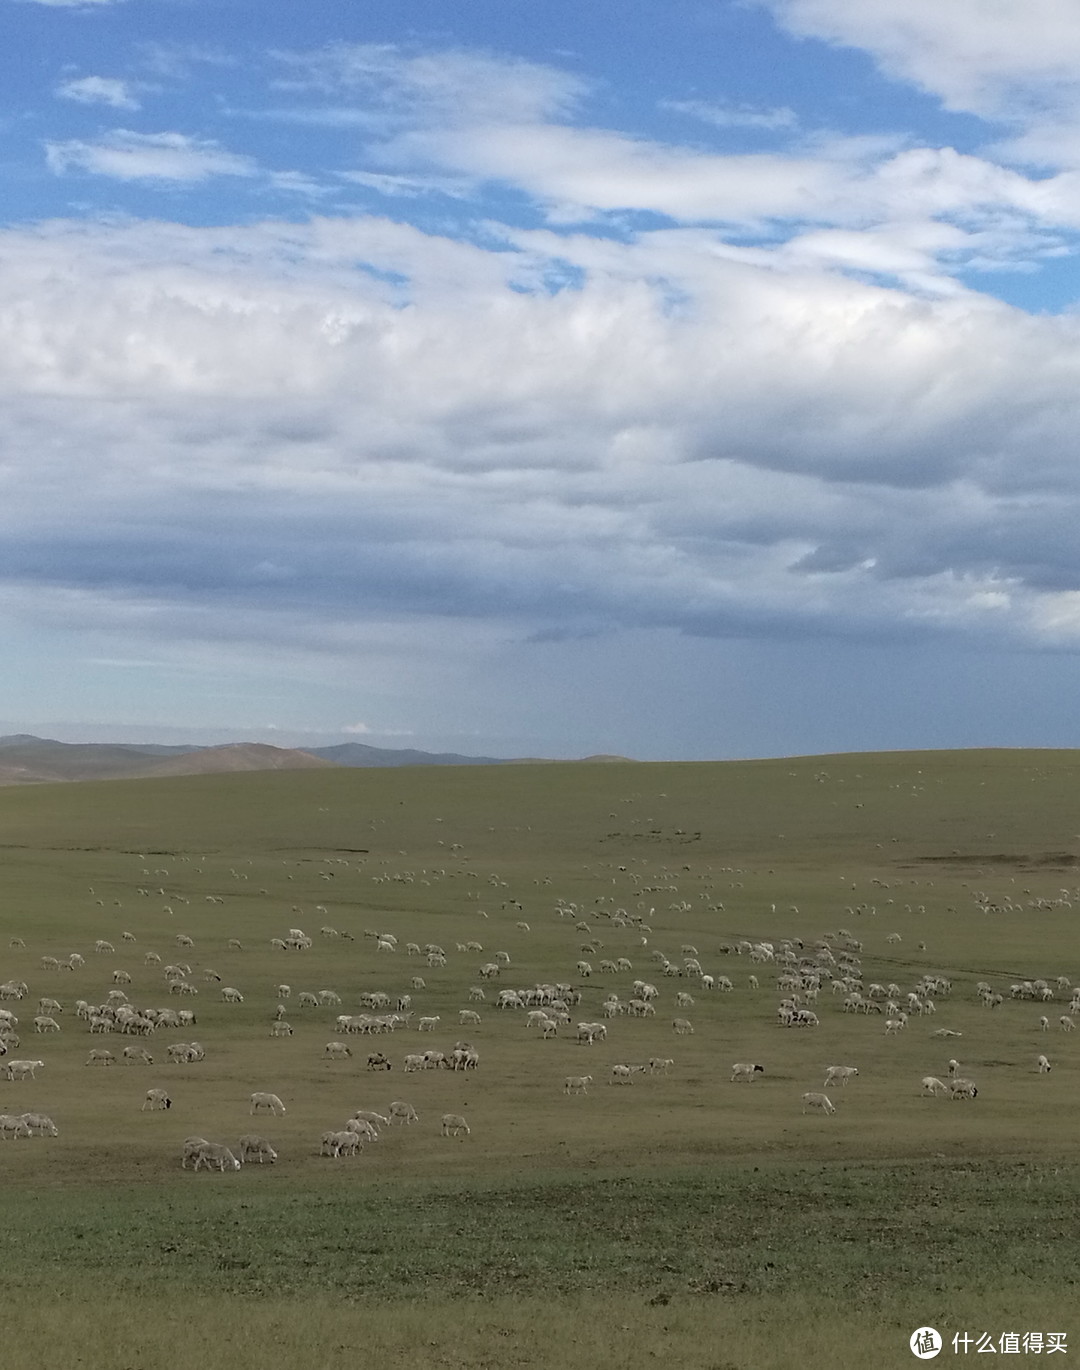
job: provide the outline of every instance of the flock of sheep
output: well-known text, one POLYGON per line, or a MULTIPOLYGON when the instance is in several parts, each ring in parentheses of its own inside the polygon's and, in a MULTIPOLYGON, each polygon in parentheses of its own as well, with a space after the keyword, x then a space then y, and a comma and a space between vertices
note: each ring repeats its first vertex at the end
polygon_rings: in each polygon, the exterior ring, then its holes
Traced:
MULTIPOLYGON (((466 1001, 456 1009, 458 1028, 477 1029, 487 1022, 518 1019, 540 1041, 567 1037, 586 1050, 606 1042, 613 1019, 657 1019, 657 1005, 670 1006, 670 1033, 679 1038, 693 1037, 695 994, 716 998, 736 991, 733 976, 704 966, 696 946, 683 942, 677 958, 652 947, 653 923, 623 907, 586 909, 559 899, 552 910, 576 947, 563 964, 574 961, 572 978, 512 987, 495 985, 510 972, 511 956, 503 951, 480 963, 466 1001), (601 922, 628 941, 633 937, 667 991, 635 973, 630 957, 598 956, 604 944, 593 927, 601 922), (581 1017, 587 995, 597 1017, 581 1017), (601 981, 620 987, 597 991, 601 981)), ((953 984, 942 974, 921 974, 908 985, 873 981, 863 973, 862 944, 845 928, 808 943, 795 938, 717 942, 715 954, 729 969, 740 963, 749 968, 739 979, 751 994, 762 995, 764 981, 773 981, 780 998, 774 1022, 780 1027, 815 1032, 826 1013, 882 1023, 885 1037, 894 1037, 949 1003, 953 984)), ((101 1002, 73 1001, 74 1018, 94 1038, 128 1037, 120 1053, 101 1045, 90 1047, 86 1066, 154 1065, 147 1042, 162 1033, 197 1027, 196 1008, 138 1006, 129 999, 132 972, 116 968, 101 1002)), ((321 1052, 325 1061, 351 1062, 353 1039, 413 1032, 434 1035, 441 1029, 441 1014, 413 1014, 413 1000, 428 989, 423 974, 403 975, 397 992, 350 990, 348 1010, 333 1015, 333 1035, 321 1052)), ((384 1113, 361 1109, 319 1135, 318 1153, 335 1160, 356 1156, 388 1127, 419 1121, 414 1106, 395 1099, 384 1113)), ((278 1160, 278 1152, 266 1137, 248 1132, 235 1147, 191 1135, 181 1145, 181 1169, 223 1173, 278 1160)), ((221 1003, 242 1011, 246 993, 207 967, 201 987, 188 960, 165 964, 155 950, 142 957, 146 974, 158 976, 167 998, 192 1002, 209 987, 221 1003)), ((342 1008, 342 996, 336 989, 300 990, 294 1000, 289 983, 273 984, 276 1007, 265 1029, 271 1038, 290 1038, 289 1004, 302 1014, 342 1008)), ((451 1048, 404 1052, 398 1065, 403 1073, 477 1071, 481 1056, 470 1041, 458 1041, 451 1048)), ((396 933, 370 930, 361 935, 376 959, 420 960, 432 971, 447 966, 450 954, 437 943, 399 942, 396 933)), ((1080 998, 1066 976, 1017 982, 1009 986, 1008 999, 1044 1003, 1068 997, 1070 1010, 1057 1018, 1061 1032, 1072 1032, 1080 998)), ((20 1043, 18 1014, 0 1005, 0 1059, 8 1082, 35 1081, 46 1060, 12 1058, 20 1043)), ((802 1111, 834 1115, 837 1107, 829 1095, 860 1076, 855 1065, 827 1065, 821 1087, 801 1092, 802 1111)), ((932 1074, 922 1077, 921 1094, 975 1100, 980 1090, 952 1058, 945 1078, 932 1074)), ((30 1112, 0 1114, 0 1139, 60 1135, 50 1116, 30 1112)), ((642 1077, 671 1074, 675 1059, 652 1055, 647 1061, 610 1064, 606 1083, 629 1086, 642 1077)), ((40 994, 30 1025, 43 1042, 59 1035, 66 1005, 51 994, 40 994)), ((42 954, 39 964, 43 976, 90 978, 85 956, 42 954)), ((163 1053, 169 1065, 194 1066, 207 1058, 199 1040, 168 1042, 163 1053)), ((303 959, 316 942, 300 928, 289 928, 286 936, 269 938, 271 949, 303 959)), ((286 1108, 278 1094, 258 1091, 250 1094, 250 1113, 284 1117, 286 1108)), ((760 1061, 736 1061, 730 1067, 730 1083, 752 1084, 767 1074, 760 1061)), ((441 1136, 459 1139, 471 1136, 470 1124, 461 1112, 441 1116, 441 1136)), ((169 1090, 156 1086, 144 1092, 142 1111, 167 1112, 174 1103, 169 1090)), ((0 1001, 22 1003, 31 993, 27 982, 11 979, 0 984, 0 1001)), ((586 1096, 595 1077, 582 1073, 565 1076, 562 1091, 566 1096, 586 1096)), ((989 1013, 999 1009, 1007 995, 980 981, 975 998, 989 1013)), ((367 1053, 369 1071, 392 1070, 395 1064, 383 1050, 367 1053)), ((483 943, 472 939, 455 944, 455 956, 482 957, 483 943)), ((99 938, 89 964, 116 953, 111 940, 99 938)), ((328 942, 358 940, 328 925, 319 934, 328 942)), ((190 952, 197 944, 187 933, 174 935, 178 951, 190 952)), ((1051 1061, 1042 1052, 1034 1059, 1038 1074, 1050 1073, 1051 1061)), ((963 1035, 945 1025, 929 1033, 940 1040, 963 1035)), ((228 938, 227 952, 243 952, 241 940, 228 938)), ((531 925, 518 918, 515 929, 527 935, 531 925)), ((1039 1031, 1049 1032, 1050 1019, 1039 1017, 1039 1031)))

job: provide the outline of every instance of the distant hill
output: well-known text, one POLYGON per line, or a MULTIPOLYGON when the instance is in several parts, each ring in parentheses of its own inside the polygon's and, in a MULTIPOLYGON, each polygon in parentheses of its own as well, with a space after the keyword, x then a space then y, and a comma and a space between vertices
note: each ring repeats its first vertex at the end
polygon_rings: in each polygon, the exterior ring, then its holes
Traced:
MULTIPOLYGON (((312 769, 336 767, 384 767, 546 764, 542 758, 501 759, 407 749, 383 749, 355 742, 305 750, 280 748, 260 743, 238 743, 204 747, 189 745, 83 743, 66 743, 26 734, 0 736, 0 786, 254 771, 312 769)), ((593 763, 628 760, 622 757, 594 756, 582 759, 593 763)))
POLYGON ((468 756, 451 753, 430 753, 413 749, 384 749, 358 743, 351 742, 334 746, 308 749, 311 755, 326 759, 338 765, 353 767, 384 767, 422 765, 480 765, 507 764, 503 759, 468 756))

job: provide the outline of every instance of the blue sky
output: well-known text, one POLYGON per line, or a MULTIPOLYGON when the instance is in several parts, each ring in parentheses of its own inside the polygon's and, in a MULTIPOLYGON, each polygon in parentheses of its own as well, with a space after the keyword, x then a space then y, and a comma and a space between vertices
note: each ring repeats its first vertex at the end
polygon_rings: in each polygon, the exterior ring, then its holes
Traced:
POLYGON ((233 0, 0 0, 3 202, 0 224, 0 636, 9 665, 0 685, 0 728, 79 738, 342 740, 481 753, 701 758, 905 746, 1074 745, 1080 665, 1080 274, 1080 15, 1068 0, 673 0, 651 3, 282 3, 233 0))

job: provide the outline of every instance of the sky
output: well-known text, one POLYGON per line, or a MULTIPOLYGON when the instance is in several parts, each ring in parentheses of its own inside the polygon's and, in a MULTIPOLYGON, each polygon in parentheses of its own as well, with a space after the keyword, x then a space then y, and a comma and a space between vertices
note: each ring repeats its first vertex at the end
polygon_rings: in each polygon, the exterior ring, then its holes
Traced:
POLYGON ((76 740, 339 742, 481 754, 699 759, 919 747, 1080 746, 1080 8, 1058 0, 346 0, 0 0, 0 728, 76 740))

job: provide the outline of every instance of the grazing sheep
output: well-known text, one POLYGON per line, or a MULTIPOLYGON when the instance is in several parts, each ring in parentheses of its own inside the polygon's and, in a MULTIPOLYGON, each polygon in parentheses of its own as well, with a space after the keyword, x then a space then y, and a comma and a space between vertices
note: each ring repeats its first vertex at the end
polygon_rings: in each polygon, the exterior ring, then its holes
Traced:
POLYGON ((956 1076, 951 1079, 949 1086, 950 1097, 954 1099, 963 1098, 976 1098, 978 1091, 974 1081, 956 1076))
POLYGON ((672 1026, 674 1031, 677 1035, 684 1035, 693 1034, 694 1030, 690 1021, 682 1018, 677 1018, 673 1020, 672 1026))
POLYGON ((153 1065, 154 1061, 154 1057, 143 1048, 132 1046, 128 1046, 123 1049, 122 1057, 126 1064, 130 1063, 139 1062, 149 1065, 153 1065))
POLYGON ((611 1068, 608 1084, 619 1083, 632 1083, 635 1075, 645 1073, 648 1068, 644 1065, 615 1064, 611 1068))
POLYGON ((370 1110, 358 1110, 352 1115, 354 1119, 367 1122, 376 1128, 389 1126, 389 1118, 374 1111, 370 1110))
POLYGON ((284 1104, 276 1094, 264 1092, 254 1092, 250 1097, 251 1106, 250 1113, 255 1114, 261 1109, 268 1109, 275 1117, 279 1114, 284 1115, 286 1111, 284 1104))
POLYGON ((764 1074, 764 1068, 761 1064, 745 1063, 735 1063, 732 1068, 731 1082, 743 1081, 751 1084, 757 1074, 764 1074))
POLYGON ((334 1158, 350 1155, 354 1156, 362 1152, 363 1147, 361 1137, 355 1132, 347 1129, 323 1135, 323 1147, 329 1145, 329 1154, 334 1158))
POLYGON ((940 1079, 932 1076, 923 1077, 921 1082, 923 1093, 928 1095, 937 1096, 945 1095, 950 1092, 950 1086, 940 1079))
POLYGON ((465 1009, 459 1010, 459 1025, 479 1025, 482 1021, 479 1013, 473 1010, 465 1009))
POLYGON ((197 1153, 200 1148, 209 1145, 205 1138, 195 1136, 190 1136, 183 1141, 182 1161, 181 1162, 182 1168, 187 1168, 189 1159, 193 1161, 197 1153))
POLYGON ((435 1015, 433 1016, 423 1016, 419 1018, 417 1030, 421 1032, 426 1031, 434 1031, 441 1020, 441 1015, 435 1015))
POLYGON ((352 1053, 350 1048, 344 1043, 339 1041, 332 1041, 325 1044, 324 1053, 326 1057, 339 1059, 351 1057, 352 1053))
POLYGON ((24 1117, 4 1114, 0 1114, 0 1135, 5 1141, 9 1138, 14 1139, 21 1137, 28 1137, 32 1135, 31 1130, 24 1117))
POLYGON ((470 1135, 470 1128, 464 1116, 453 1114, 444 1114, 441 1120, 441 1135, 451 1137, 459 1137, 463 1134, 470 1135))
POLYGON ((370 1070, 392 1070, 392 1064, 386 1056, 380 1052, 369 1055, 367 1062, 367 1068, 370 1070))
POLYGON ((208 1169, 216 1168, 222 1173, 229 1169, 237 1171, 241 1169, 241 1161, 224 1145, 204 1141, 194 1150, 194 1170, 197 1171, 204 1166, 208 1169))
POLYGON ((1059 1024, 1062 1031, 1070 1032, 1074 1030, 1075 1026, 1073 1018, 1066 1014, 1059 1017, 1059 1024))
POLYGON ((575 1094, 587 1094, 589 1085, 594 1078, 590 1075, 583 1076, 574 1076, 566 1077, 564 1088, 564 1093, 568 1095, 575 1094))
POLYGON ((851 1066, 827 1066, 824 1087, 828 1088, 831 1084, 838 1083, 844 1088, 849 1079, 859 1074, 858 1068, 851 1066))
POLYGON ((418 1121, 418 1116, 414 1107, 406 1102, 398 1100, 391 1103, 388 1112, 388 1119, 390 1125, 399 1120, 406 1125, 418 1121))
POLYGON ((58 1130, 50 1116, 39 1113, 31 1112, 21 1115, 21 1120, 27 1127, 32 1135, 58 1137, 58 1130))
POLYGON ((51 1016, 39 1015, 34 1018, 34 1029, 36 1033, 59 1032, 60 1028, 59 1024, 51 1016))
POLYGON ((1039 1022, 1040 1030, 1044 1032, 1049 1031, 1049 1019, 1045 1016, 1040 1016, 1039 1022))
POLYGON ((165 1089, 153 1088, 147 1091, 141 1111, 154 1111, 171 1108, 172 1101, 165 1089))
POLYGON ((115 1064, 115 1057, 113 1053, 105 1049, 92 1049, 85 1063, 87 1065, 97 1065, 110 1066, 115 1064))
POLYGON ((1039 1074, 1049 1073, 1052 1068, 1049 1060, 1044 1054, 1040 1054, 1035 1058, 1039 1074))
POLYGON ((373 1124, 364 1119, 353 1117, 345 1123, 345 1130, 355 1132, 365 1141, 376 1142, 379 1136, 377 1129, 373 1124))
POLYGON ((222 1001, 228 1003, 235 1003, 242 1004, 244 1001, 244 995, 235 987, 223 987, 221 991, 222 1001))
POLYGON ((289 1023, 279 1018, 272 1024, 270 1034, 271 1038, 287 1038, 293 1036, 293 1028, 289 1023))
POLYGON ((810 1109, 817 1109, 828 1115, 835 1113, 835 1108, 828 1096, 819 1092, 807 1092, 802 1095, 803 1109, 804 1114, 810 1109))
POLYGON ((240 1158, 243 1163, 247 1163, 253 1159, 257 1159, 260 1165, 267 1161, 274 1163, 277 1159, 277 1153, 267 1140, 256 1134, 245 1134, 239 1138, 239 1146, 240 1158))
POLYGON ((673 1058, 651 1058, 648 1064, 649 1072, 655 1074, 669 1074, 674 1062, 673 1058))

